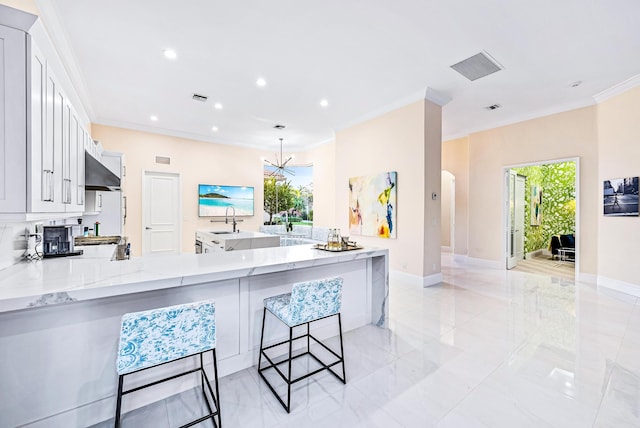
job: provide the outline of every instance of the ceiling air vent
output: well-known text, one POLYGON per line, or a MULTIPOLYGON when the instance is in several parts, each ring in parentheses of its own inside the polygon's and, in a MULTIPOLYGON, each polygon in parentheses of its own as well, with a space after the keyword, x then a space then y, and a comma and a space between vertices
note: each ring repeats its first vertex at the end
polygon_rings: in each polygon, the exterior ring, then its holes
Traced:
POLYGON ((206 102, 208 98, 207 96, 199 94, 194 93, 192 97, 193 100, 202 102, 206 102))
POLYGON ((498 64, 490 55, 485 52, 481 52, 473 56, 451 66, 455 70, 471 81, 473 81, 501 70, 503 67, 498 64))
POLYGON ((492 111, 490 110, 495 110, 501 108, 501 105, 499 104, 494 104, 489 106, 483 107, 487 110, 492 111))

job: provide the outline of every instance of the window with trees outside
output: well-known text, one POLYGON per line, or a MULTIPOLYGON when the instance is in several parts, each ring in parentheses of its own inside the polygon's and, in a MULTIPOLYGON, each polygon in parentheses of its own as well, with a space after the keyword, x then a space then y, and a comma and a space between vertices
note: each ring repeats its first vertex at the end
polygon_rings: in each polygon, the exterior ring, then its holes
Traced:
POLYGON ((294 225, 311 225, 313 221, 313 165, 306 166, 287 166, 286 172, 271 166, 264 166, 264 225, 290 223, 294 225))

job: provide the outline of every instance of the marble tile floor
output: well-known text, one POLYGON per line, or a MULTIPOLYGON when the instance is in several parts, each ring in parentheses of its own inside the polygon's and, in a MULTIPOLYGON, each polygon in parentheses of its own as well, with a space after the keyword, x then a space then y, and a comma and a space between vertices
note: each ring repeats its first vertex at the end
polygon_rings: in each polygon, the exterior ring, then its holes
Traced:
MULTIPOLYGON (((392 278, 390 293, 390 326, 387 330, 368 325, 345 334, 347 385, 343 384, 326 372, 296 384, 292 392, 292 413, 287 415, 253 368, 222 378, 220 388, 223 422, 225 427, 443 427, 616 427, 640 427, 640 299, 564 278, 475 267, 454 262, 450 255, 443 254, 444 284, 423 288, 392 278)), ((189 391, 124 415, 123 426, 142 427, 178 426, 201 401, 195 391, 189 391)), ((99 428, 114 426, 112 421, 105 421, 99 428)), ((213 426, 209 421, 198 426, 213 426)))

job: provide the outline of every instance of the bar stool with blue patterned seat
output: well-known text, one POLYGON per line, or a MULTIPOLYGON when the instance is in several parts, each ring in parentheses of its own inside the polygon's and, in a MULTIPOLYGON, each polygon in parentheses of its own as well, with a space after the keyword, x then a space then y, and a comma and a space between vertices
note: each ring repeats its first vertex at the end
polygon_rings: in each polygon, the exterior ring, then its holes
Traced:
POLYGON ((297 283, 293 285, 292 292, 264 299, 264 306, 258 370, 260 375, 286 411, 290 413, 291 393, 291 385, 324 370, 328 370, 343 383, 346 383, 341 318, 341 302, 343 278, 332 278, 321 280, 297 283), (340 354, 335 352, 310 333, 310 324, 316 321, 337 315, 338 319, 340 342, 340 354), (264 347, 264 329, 267 310, 289 327, 289 339, 269 346, 264 347), (292 360, 309 354, 321 367, 296 378, 292 378, 292 360), (287 391, 286 404, 262 372, 273 368, 287 385, 287 391), (310 345, 311 338, 337 359, 328 365, 311 352, 310 345), (266 351, 284 344, 288 345, 288 353, 285 359, 276 363, 267 355, 266 351), (292 355, 294 341, 307 338, 306 352, 296 355, 292 355), (306 324, 306 333, 293 338, 294 328, 306 324), (331 367, 342 363, 342 378, 331 367), (287 363, 287 370, 286 374, 278 367, 287 363), (268 365, 261 367, 262 356, 268 361, 268 365))
POLYGON ((119 379, 115 420, 115 428, 120 427, 120 419, 122 396, 164 382, 192 373, 200 373, 202 392, 209 413, 181 427, 189 427, 208 419, 212 420, 214 427, 221 427, 216 352, 215 306, 213 300, 209 300, 126 314, 122 318, 117 364, 119 379), (199 361, 199 367, 140 386, 123 391, 124 377, 131 374, 192 357, 199 361), (210 380, 204 368, 203 354, 211 352, 215 385, 215 395, 212 389, 210 380), (211 403, 205 389, 205 384, 211 397, 211 403))

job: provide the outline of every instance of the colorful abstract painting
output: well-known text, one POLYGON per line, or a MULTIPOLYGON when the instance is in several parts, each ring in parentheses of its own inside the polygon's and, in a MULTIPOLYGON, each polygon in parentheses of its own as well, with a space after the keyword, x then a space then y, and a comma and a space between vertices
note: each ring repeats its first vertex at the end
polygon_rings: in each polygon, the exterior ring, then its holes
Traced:
POLYGON ((541 225, 542 221, 542 190, 541 186, 537 185, 531 185, 531 212, 530 216, 531 222, 529 223, 533 226, 537 226, 541 225))
POLYGON ((396 226, 397 172, 387 172, 372 176, 353 177, 349 179, 349 231, 351 235, 374 236, 384 238, 396 238, 396 226))

